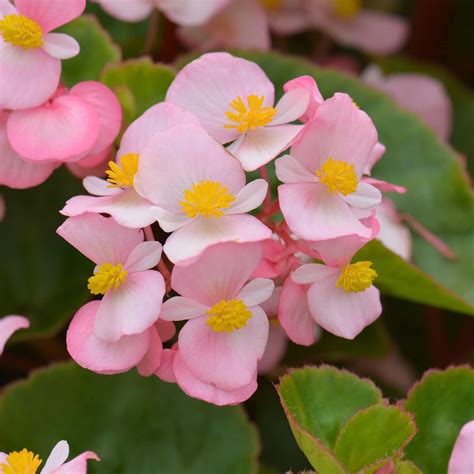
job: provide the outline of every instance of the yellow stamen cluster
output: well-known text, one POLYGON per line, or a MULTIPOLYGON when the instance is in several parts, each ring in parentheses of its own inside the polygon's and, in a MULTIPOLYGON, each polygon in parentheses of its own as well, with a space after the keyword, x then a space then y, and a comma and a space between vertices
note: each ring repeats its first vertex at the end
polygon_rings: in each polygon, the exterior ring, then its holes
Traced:
POLYGON ((104 294, 111 289, 118 289, 125 280, 128 273, 127 271, 123 269, 123 264, 120 263, 116 265, 109 263, 104 263, 95 271, 93 276, 88 279, 88 288, 92 294, 96 295, 100 294, 104 294))
POLYGON ((377 275, 376 271, 371 268, 373 262, 369 261, 362 261, 353 264, 349 264, 344 267, 339 278, 338 279, 336 285, 338 288, 342 288, 346 292, 362 292, 369 288, 372 284, 377 275))
POLYGON ((139 159, 139 155, 135 153, 128 153, 120 157, 118 164, 112 161, 109 162, 109 170, 106 171, 108 183, 112 183, 107 187, 111 188, 128 187, 133 186, 134 178, 138 170, 139 159))
POLYGON ((217 218, 224 215, 222 209, 228 208, 235 199, 235 196, 228 192, 228 188, 217 182, 206 180, 202 180, 198 183, 194 183, 190 189, 184 191, 184 200, 179 202, 183 212, 190 218, 194 218, 198 216, 202 216, 206 218, 212 217, 217 218))
POLYGON ((44 45, 43 36, 43 32, 39 24, 33 20, 23 15, 14 14, 10 14, 4 16, 0 21, 0 31, 4 41, 23 48, 26 49, 34 49, 44 45))
POLYGON ((30 451, 24 449, 19 452, 14 451, 9 454, 6 459, 6 463, 0 464, 0 472, 3 474, 35 474, 42 461, 39 457, 30 451))
POLYGON ((259 0, 259 3, 268 11, 272 12, 277 11, 281 8, 283 4, 283 0, 259 0))
POLYGON ((340 193, 344 195, 350 194, 356 191, 358 183, 357 180, 357 176, 353 165, 343 161, 330 158, 322 165, 321 169, 316 171, 316 174, 319 178, 319 182, 326 185, 329 191, 333 193, 340 193))
POLYGON ((247 106, 239 95, 236 99, 229 103, 230 107, 236 112, 230 111, 225 113, 226 117, 235 124, 228 124, 224 125, 224 128, 235 128, 241 133, 246 133, 249 129, 254 130, 258 127, 264 126, 270 123, 273 119, 276 113, 276 109, 270 106, 262 107, 264 100, 264 96, 250 95, 247 98, 247 106))
POLYGON ((214 331, 231 333, 237 329, 240 329, 246 326, 247 322, 252 316, 252 314, 245 305, 243 301, 239 299, 235 299, 231 300, 222 300, 207 311, 207 313, 210 317, 206 320, 206 324, 214 331))
POLYGON ((333 6, 335 14, 340 18, 344 20, 348 20, 351 19, 359 13, 361 9, 361 0, 333 0, 333 6))

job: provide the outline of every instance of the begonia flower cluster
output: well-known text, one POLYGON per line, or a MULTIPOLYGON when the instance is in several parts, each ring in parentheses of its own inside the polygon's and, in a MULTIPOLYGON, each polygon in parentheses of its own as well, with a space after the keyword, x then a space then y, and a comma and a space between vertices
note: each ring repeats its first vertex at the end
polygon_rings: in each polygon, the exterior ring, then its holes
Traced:
POLYGON ((370 177, 372 168, 385 152, 371 118, 344 92, 323 99, 313 78, 305 76, 288 81, 280 92, 256 63, 224 53, 208 53, 190 63, 179 72, 169 89, 165 101, 150 108, 124 131, 115 160, 111 161, 103 179, 92 175, 82 181, 89 194, 72 197, 60 212, 67 217, 57 233, 93 262, 87 286, 94 299, 78 310, 67 331, 67 351, 80 366, 102 374, 116 374, 136 367, 139 373, 176 384, 189 395, 218 405, 239 404, 256 391, 258 374, 273 369, 283 356, 289 340, 306 346, 316 342, 322 329, 351 340, 381 315, 380 291, 376 288, 377 268, 369 261, 360 261, 354 257, 358 250, 378 235, 380 227, 377 217, 383 192, 405 192, 403 188, 370 177), (268 177, 275 170, 278 183, 268 177))

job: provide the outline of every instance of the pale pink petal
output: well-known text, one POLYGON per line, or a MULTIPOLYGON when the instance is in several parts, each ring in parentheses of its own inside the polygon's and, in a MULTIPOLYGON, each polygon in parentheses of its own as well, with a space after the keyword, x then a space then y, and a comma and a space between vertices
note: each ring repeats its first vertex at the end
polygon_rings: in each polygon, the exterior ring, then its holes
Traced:
POLYGON ((269 299, 271 296, 275 287, 274 281, 264 278, 257 278, 247 283, 239 292, 236 297, 237 299, 241 299, 247 307, 253 307, 262 303, 269 299))
POLYGON ((221 9, 228 4, 231 0, 207 0, 203 1, 189 0, 158 0, 159 7, 171 21, 180 25, 197 25, 205 23, 208 20, 221 9))
POLYGON ((60 60, 52 57, 41 49, 22 49, 5 42, 0 37, 0 109, 25 109, 39 106, 49 99, 57 89, 60 80, 61 68, 60 60))
POLYGON ((69 455, 69 446, 66 440, 62 440, 57 443, 54 447, 46 461, 46 462, 41 471, 41 474, 48 474, 52 473, 59 467, 64 464, 67 459, 69 455))
POLYGON ((98 309, 94 324, 94 331, 96 336, 106 341, 117 341, 125 335, 139 334, 151 327, 157 320, 165 292, 165 282, 160 272, 147 270, 128 274, 125 281, 119 288, 110 290, 105 294, 98 309))
POLYGON ((131 336, 125 336, 114 342, 109 342, 98 338, 94 332, 94 321, 101 301, 91 301, 82 307, 75 315, 68 328, 66 339, 68 352, 75 361, 80 366, 98 373, 109 374, 125 372, 137 365, 147 352, 150 338, 148 331, 131 336))
POLYGON ((69 218, 57 229, 57 233, 73 246, 96 264, 109 263, 115 264, 124 263, 132 250, 143 241, 143 234, 141 230, 125 228, 117 223, 111 218, 106 218, 97 214, 83 214, 83 215, 69 218))
POLYGON ((29 328, 30 324, 28 319, 22 316, 11 315, 0 319, 0 356, 2 355, 5 345, 7 341, 17 330, 22 329, 29 328))
POLYGON ((175 336, 176 332, 176 327, 174 323, 170 321, 166 321, 159 318, 155 324, 155 327, 157 330, 161 340, 164 342, 166 342, 170 340, 175 336))
POLYGON ((59 161, 74 161, 79 156, 89 152, 98 138, 100 127, 99 117, 96 111, 86 102, 80 98, 70 95, 63 95, 56 98, 50 103, 32 109, 13 111, 10 115, 7 124, 8 137, 13 149, 22 156, 36 162, 59 161))
POLYGON ((249 183, 235 196, 236 198, 227 211, 226 209, 226 214, 243 214, 253 210, 260 206, 265 198, 268 190, 268 183, 262 179, 258 179, 249 183))
POLYGON ((163 350, 162 346, 162 342, 158 333, 155 327, 151 327, 148 331, 150 335, 149 345, 146 353, 142 360, 138 363, 137 367, 138 373, 142 376, 148 377, 152 375, 157 371, 159 367, 161 362, 161 358, 163 350))
POLYGON ((278 315, 280 298, 282 287, 274 287, 274 289, 270 298, 258 305, 262 308, 269 318, 274 318, 278 315))
POLYGON ((39 23, 44 32, 48 32, 73 20, 78 17, 84 12, 86 5, 86 0, 63 0, 59 2, 56 0, 15 0, 16 7, 20 13, 34 20, 39 23))
POLYGON ((277 125, 273 127, 261 127, 248 132, 239 147, 232 147, 232 153, 240 162, 246 171, 253 171, 266 164, 288 148, 304 129, 304 125, 277 125))
POLYGON ((101 178, 105 176, 105 172, 108 168, 108 163, 113 150, 115 149, 110 145, 99 153, 94 155, 86 155, 85 157, 73 162, 66 163, 66 167, 72 174, 80 179, 88 178, 88 176, 101 178))
POLYGON ((380 301, 380 294, 378 289, 372 286, 363 292, 356 293, 346 292, 335 285, 340 275, 334 275, 313 284, 310 288, 307 295, 310 311, 316 323, 328 331, 337 336, 349 339, 355 338, 364 328, 372 323, 380 316, 382 309, 380 301))
POLYGON ((177 349, 164 349, 162 353, 161 359, 161 363, 157 370, 154 374, 162 380, 169 383, 176 383, 176 380, 173 367, 174 359, 177 353, 177 349))
POLYGON ((5 464, 8 456, 8 454, 3 452, 0 452, 0 465, 3 464, 5 464))
POLYGON ((9 0, 0 0, 0 17, 2 17, 5 15, 13 14, 17 14, 18 13, 16 9, 12 3, 11 4, 9 0))
POLYGON ((312 29, 312 23, 306 11, 304 0, 285 0, 281 6, 274 11, 269 12, 270 29, 278 34, 284 36, 289 36, 312 29))
POLYGON ((306 113, 310 103, 310 91, 304 87, 298 87, 294 88, 290 87, 275 106, 277 113, 271 123, 271 126, 286 124, 297 120, 306 113))
POLYGON ((302 116, 299 117, 302 122, 307 122, 314 118, 316 111, 320 104, 324 102, 324 100, 320 92, 315 80, 310 76, 301 76, 289 81, 284 84, 284 91, 287 92, 296 89, 303 89, 308 91, 310 95, 309 103, 305 112, 302 116))
POLYGON ((386 151, 386 147, 382 144, 378 142, 374 147, 366 164, 363 170, 363 174, 370 175, 373 167, 382 157, 386 151))
POLYGON ((104 179, 99 178, 94 176, 89 176, 91 177, 86 177, 83 181, 83 186, 90 194, 98 196, 105 196, 118 194, 122 192, 122 190, 118 188, 114 188, 110 187, 110 183, 104 179))
POLYGON ((171 283, 173 289, 183 296, 189 298, 209 307, 224 299, 233 299, 248 280, 262 258, 262 248, 260 243, 239 244, 235 243, 225 243, 208 248, 197 261, 187 266, 174 266, 171 283))
POLYGON ((51 474, 87 474, 87 461, 91 459, 96 461, 100 461, 100 459, 96 453, 91 451, 87 451, 74 458, 70 461, 64 464, 57 469, 51 474))
POLYGON ((263 356, 258 365, 258 374, 265 374, 275 369, 283 358, 287 349, 288 341, 286 334, 276 319, 271 319, 270 322, 268 342, 263 356))
POLYGON ((246 326, 230 333, 213 331, 206 323, 207 316, 188 321, 179 333, 179 351, 185 363, 193 374, 202 381, 212 384, 226 390, 233 390, 249 384, 252 380, 257 369, 257 363, 262 358, 268 338, 268 318, 260 307, 251 308, 252 316, 247 322, 246 326))
POLYGON ((346 196, 342 196, 342 199, 352 207, 359 209, 371 209, 381 203, 382 198, 382 194, 377 187, 373 186, 365 181, 358 184, 356 191, 346 196))
POLYGON ((189 218, 184 214, 178 214, 174 212, 167 211, 167 210, 154 206, 154 210, 153 213, 156 217, 156 219, 159 223, 160 227, 166 232, 170 233, 175 231, 187 224, 189 222, 189 218))
POLYGON ((78 55, 80 51, 80 46, 78 42, 72 37, 66 34, 58 33, 48 33, 44 38, 44 44, 41 48, 47 53, 54 58, 61 59, 68 59, 74 57, 78 55))
POLYGON ((123 0, 119 1, 115 0, 96 0, 107 13, 117 19, 130 22, 138 22, 143 20, 150 15, 154 8, 154 4, 153 0, 123 0))
POLYGON ((122 121, 122 110, 119 102, 115 94, 107 87, 99 82, 91 81, 85 81, 76 85, 70 90, 70 94, 81 98, 91 106, 97 112, 100 122, 100 132, 92 150, 88 153, 94 155, 99 153, 111 145, 116 138, 120 130, 122 121))
POLYGON ((182 262, 199 256, 207 248, 212 245, 229 242, 243 243, 252 242, 257 242, 271 238, 271 230, 263 224, 260 220, 253 216, 243 214, 241 215, 233 215, 223 216, 219 218, 208 218, 200 217, 176 231, 168 238, 163 248, 166 255, 173 263, 182 262))
POLYGON ((178 297, 173 297, 164 302, 161 308, 160 319, 167 321, 178 321, 191 319, 205 314, 209 307, 209 306, 201 304, 194 300, 189 298, 176 296, 178 297))
POLYGON ((217 140, 221 143, 225 143, 235 140, 239 135, 239 131, 223 127, 229 123, 225 113, 232 110, 229 104, 239 96, 244 100, 250 95, 264 96, 263 106, 273 106, 274 100, 274 86, 259 66, 252 62, 240 58, 234 57, 227 53, 209 53, 190 63, 180 71, 168 90, 166 100, 180 106, 194 114, 198 118, 205 129, 217 140))
POLYGON ((391 192, 395 192, 399 194, 403 194, 407 192, 407 190, 405 187, 397 185, 380 180, 369 177, 362 178, 362 183, 369 184, 384 193, 391 192))
POLYGON ((219 406, 240 404, 250 398, 257 388, 256 374, 248 384, 240 388, 233 390, 226 390, 219 388, 212 384, 203 382, 194 375, 185 363, 181 355, 178 351, 174 357, 173 369, 176 381, 180 387, 187 395, 219 406))
POLYGON ((124 265, 125 269, 130 272, 137 272, 151 269, 157 265, 161 258, 162 250, 162 246, 160 242, 154 241, 147 241, 139 244, 131 251, 124 265))
POLYGON ((355 217, 350 208, 338 195, 328 192, 324 184, 313 183, 295 183, 293 184, 284 184, 278 187, 281 210, 290 229, 299 236, 308 240, 323 240, 353 234, 357 234, 363 237, 370 235, 368 229, 355 217))
POLYGON ((282 157, 277 159, 275 163, 276 170, 276 174, 279 180, 285 183, 317 182, 316 173, 310 173, 300 162, 300 161, 290 155, 285 155, 282 157))
POLYGON ((448 466, 448 474, 466 474, 474 472, 474 452, 473 448, 474 444, 474 419, 463 426, 457 438, 452 451, 448 466))
POLYGON ((296 283, 300 285, 309 284, 325 279, 335 274, 339 273, 339 269, 320 264, 305 264, 300 267, 294 271, 291 275, 291 280, 296 283))

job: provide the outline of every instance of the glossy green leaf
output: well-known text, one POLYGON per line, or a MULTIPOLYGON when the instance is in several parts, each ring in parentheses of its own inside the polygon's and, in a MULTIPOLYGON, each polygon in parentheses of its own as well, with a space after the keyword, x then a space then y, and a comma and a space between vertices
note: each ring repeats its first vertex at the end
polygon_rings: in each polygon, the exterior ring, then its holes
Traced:
POLYGON ((383 464, 383 461, 393 457, 401 452, 415 434, 415 426, 409 414, 394 406, 385 406, 378 404, 359 411, 343 426, 337 438, 334 451, 337 456, 343 463, 350 473, 355 473, 368 466, 383 464))
POLYGON ((101 457, 100 463, 89 462, 89 473, 121 473, 148 474, 152 472, 206 474, 216 473, 243 474, 256 473, 258 445, 256 433, 240 407, 218 407, 187 397, 176 385, 163 383, 155 377, 144 378, 132 373, 110 377, 94 374, 71 364, 63 364, 39 371, 27 380, 9 387, 0 400, 0 445, 6 452, 26 447, 39 454, 44 460, 58 439, 66 439, 71 446, 72 456, 88 449, 94 451, 101 457))
POLYGON ((22 339, 53 334, 59 330, 87 298, 87 279, 93 269, 89 261, 56 234, 56 229, 65 219, 58 212, 70 196, 77 194, 81 191, 80 182, 69 174, 65 169, 57 170, 47 182, 38 187, 24 190, 1 189, 6 202, 6 216, 0 227, 2 245, 0 247, 0 315, 13 314, 21 314, 27 316, 31 322, 30 329, 18 333, 15 338, 22 339))
MULTIPOLYGON (((130 92, 134 100, 131 117, 133 120, 137 118, 150 107, 164 100, 168 88, 175 76, 174 70, 168 66, 161 64, 155 64, 148 58, 145 57, 134 60, 125 61, 125 62, 107 67, 104 71, 101 78, 102 82, 114 90, 116 87, 126 87, 130 92)), ((129 103, 127 108, 131 108, 129 103)))
POLYGON ((94 16, 84 15, 59 29, 60 32, 69 34, 79 42, 81 50, 79 55, 71 59, 62 61, 62 67, 63 67, 61 79, 64 84, 70 86, 82 81, 95 80, 99 80, 100 75, 106 64, 114 63, 119 61, 121 57, 120 49, 113 42, 109 34, 99 23, 94 16))
POLYGON ((407 457, 415 462, 425 474, 445 474, 454 443, 463 425, 474 418, 474 370, 468 367, 448 368, 444 371, 433 370, 426 373, 420 382, 416 384, 409 394, 404 406, 409 411, 414 414, 418 432, 406 450, 407 457))

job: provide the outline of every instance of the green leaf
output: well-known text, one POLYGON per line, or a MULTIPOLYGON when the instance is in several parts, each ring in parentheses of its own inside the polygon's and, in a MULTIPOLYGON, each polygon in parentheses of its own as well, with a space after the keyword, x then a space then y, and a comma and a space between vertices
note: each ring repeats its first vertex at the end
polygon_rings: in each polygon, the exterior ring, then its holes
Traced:
POLYGON ((133 120, 137 118, 150 107, 164 100, 168 88, 175 76, 174 70, 168 66, 161 64, 155 64, 148 58, 144 57, 134 60, 126 61, 116 65, 112 65, 106 68, 101 77, 102 82, 114 90, 116 87, 125 87, 129 89, 134 100, 133 112, 128 120, 133 120))
POLYGON ((23 314, 31 320, 31 329, 17 333, 16 339, 27 339, 38 336, 51 335, 58 331, 87 298, 87 278, 93 270, 93 264, 68 244, 56 234, 56 229, 65 219, 58 212, 70 196, 80 193, 80 183, 65 170, 57 170, 47 182, 38 187, 25 190, 1 189, 6 202, 6 216, 0 227, 2 245, 0 247, 0 315, 13 314, 23 314))
POLYGON ((474 370, 468 367, 457 367, 441 371, 435 370, 427 372, 422 379, 410 392, 404 405, 407 410, 414 414, 418 432, 406 451, 407 458, 412 460, 427 474, 445 474, 454 443, 463 425, 474 418, 474 370))
POLYGON ((393 474, 422 474, 422 472, 413 462, 409 461, 400 461, 396 463, 395 468, 395 473, 393 474))
POLYGON ((37 453, 44 460, 57 441, 65 439, 70 443, 73 456, 85 450, 95 451, 102 459, 99 463, 89 462, 89 473, 121 473, 148 474, 152 472, 206 474, 215 473, 248 474, 257 472, 256 458, 258 446, 256 433, 240 407, 218 407, 187 397, 177 385, 161 382, 156 377, 144 378, 132 373, 108 377, 91 373, 71 364, 62 364, 38 371, 30 379, 8 387, 0 401, 0 447, 7 452, 25 447, 37 453))
POLYGON ((374 405, 368 408, 358 411, 344 426, 339 433, 335 446, 334 452, 343 463, 350 473, 355 473, 372 465, 376 465, 400 453, 412 438, 417 431, 410 415, 394 406, 374 405))
POLYGON ((74 58, 62 61, 62 67, 63 67, 61 79, 66 86, 71 86, 81 81, 94 80, 99 80, 100 74, 106 64, 118 62, 121 58, 121 53, 119 49, 113 42, 106 30, 101 26, 94 16, 84 15, 59 29, 58 31, 68 34, 75 38, 79 42, 81 49, 80 54, 74 58))
MULTIPOLYGON (((306 74, 315 78, 323 95, 328 98, 338 91, 347 92, 370 115, 378 129, 380 141, 386 145, 387 153, 374 170, 375 177, 406 186, 408 194, 391 196, 401 211, 410 214, 450 246, 459 258, 453 261, 446 259, 421 238, 414 234, 414 263, 427 273, 437 282, 458 296, 448 300, 446 291, 426 301, 426 293, 417 294, 417 301, 431 303, 435 302, 437 306, 473 314, 474 288, 472 284, 474 261, 472 242, 474 230, 474 199, 466 176, 456 154, 437 139, 435 135, 411 113, 401 110, 388 98, 351 76, 338 72, 316 67, 302 60, 273 53, 238 53, 240 55, 256 62, 264 69, 279 91, 287 80, 306 74)), ((400 281, 399 297, 413 300, 418 282, 407 291, 406 285, 400 281)), ((390 271, 390 267, 376 269, 386 274, 390 271)), ((399 265, 398 259, 393 255, 393 265, 399 265)), ((420 283, 420 287, 425 288, 428 282, 420 283)))

